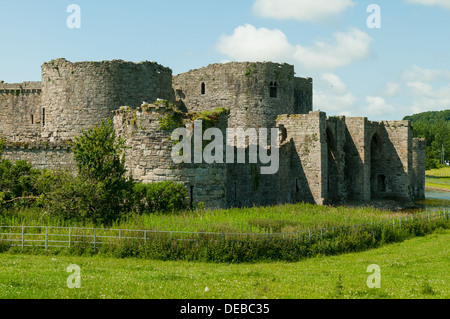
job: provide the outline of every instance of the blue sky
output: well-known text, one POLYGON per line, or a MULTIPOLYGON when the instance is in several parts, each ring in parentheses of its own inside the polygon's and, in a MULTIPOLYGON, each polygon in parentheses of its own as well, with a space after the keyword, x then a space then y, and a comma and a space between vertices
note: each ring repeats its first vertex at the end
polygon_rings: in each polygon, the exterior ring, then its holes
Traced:
POLYGON ((314 81, 314 109, 324 111, 329 115, 366 116, 371 120, 390 120, 401 119, 406 115, 431 110, 450 109, 450 0, 375 0, 367 1, 345 0, 190 0, 145 1, 141 0, 116 1, 112 0, 0 0, 0 27, 3 35, 0 50, 0 80, 7 82, 40 81, 40 64, 62 56, 71 61, 96 61, 118 59, 137 62, 148 60, 170 67, 177 74, 213 63, 231 61, 273 61, 294 64, 297 76, 312 77, 314 81), (69 29, 66 22, 70 14, 65 11, 70 4, 77 4, 81 9, 81 29, 69 29), (381 28, 370 29, 367 24, 369 4, 377 4, 381 10, 381 28))

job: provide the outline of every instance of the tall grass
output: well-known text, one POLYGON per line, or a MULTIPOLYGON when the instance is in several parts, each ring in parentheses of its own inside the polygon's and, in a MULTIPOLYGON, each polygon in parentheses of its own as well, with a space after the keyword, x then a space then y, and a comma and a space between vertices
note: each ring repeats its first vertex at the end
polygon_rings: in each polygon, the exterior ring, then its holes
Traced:
MULTIPOLYGON (((338 227, 377 221, 404 216, 406 213, 370 208, 333 207, 321 206, 303 203, 265 207, 237 208, 215 210, 209 209, 200 209, 169 213, 158 213, 142 215, 130 214, 113 223, 109 228, 136 229, 167 231, 208 232, 233 233, 271 233, 294 232, 317 228, 338 227)), ((22 225, 31 226, 53 226, 92 227, 97 226, 87 222, 81 223, 50 216, 45 210, 34 208, 23 208, 4 211, 0 214, 0 225, 18 226, 22 225)))
MULTIPOLYGON (((96 246, 86 243, 74 243, 70 247, 60 248, 51 248, 52 252, 73 255, 99 255, 118 258, 133 257, 161 260, 174 260, 234 263, 283 260, 291 262, 319 255, 334 255, 352 252, 357 252, 381 246, 389 243, 400 242, 415 236, 421 236, 431 233, 439 228, 446 229, 450 228, 450 221, 447 214, 438 219, 429 220, 425 215, 412 219, 406 219, 399 223, 387 223, 382 222, 356 227, 344 227, 325 232, 306 232, 289 237, 279 236, 253 236, 246 238, 240 235, 233 235, 211 237, 200 240, 175 240, 162 234, 153 236, 148 240, 141 238, 125 238, 119 241, 115 238, 106 239, 96 246)), ((30 247, 11 246, 7 241, 0 241, 0 251, 44 253, 44 249, 36 246, 30 247)))

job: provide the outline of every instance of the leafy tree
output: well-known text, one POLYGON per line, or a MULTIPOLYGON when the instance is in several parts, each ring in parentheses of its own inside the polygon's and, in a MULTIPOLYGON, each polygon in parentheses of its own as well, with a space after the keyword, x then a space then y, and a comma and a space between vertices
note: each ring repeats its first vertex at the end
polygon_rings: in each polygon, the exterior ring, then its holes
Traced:
POLYGON ((35 182, 41 171, 32 168, 31 164, 30 164, 25 161, 18 161, 14 163, 7 159, 0 159, 0 189, 2 206, 9 204, 8 206, 15 205, 15 206, 19 205, 28 204, 35 199, 36 195, 38 192, 35 187, 35 182))
POLYGON ((80 136, 75 137, 75 142, 73 146, 74 158, 77 164, 78 170, 78 174, 82 177, 88 180, 101 181, 108 179, 123 179, 126 173, 125 162, 125 156, 123 152, 125 149, 125 140, 117 137, 114 129, 111 120, 105 121, 104 119, 100 124, 95 125, 86 131, 82 131, 80 136))
POLYGON ((1 160, 3 152, 5 142, 4 139, 0 139, 0 160, 1 160))
POLYGON ((125 147, 125 139, 118 138, 110 120, 102 122, 86 131, 82 131, 81 135, 76 137, 72 147, 79 174, 75 178, 69 174, 63 175, 57 183, 58 187, 54 189, 50 199, 51 208, 55 213, 66 218, 73 218, 92 221, 98 224, 109 224, 120 218, 122 214, 127 212, 132 208, 130 199, 133 186, 132 178, 126 176, 125 159, 124 153, 125 147))
POLYGON ((426 138, 427 142, 426 169, 438 168, 442 160, 442 147, 444 147, 444 160, 450 160, 450 110, 443 111, 437 111, 425 112, 404 117, 404 120, 409 120, 412 124, 414 137, 426 138))

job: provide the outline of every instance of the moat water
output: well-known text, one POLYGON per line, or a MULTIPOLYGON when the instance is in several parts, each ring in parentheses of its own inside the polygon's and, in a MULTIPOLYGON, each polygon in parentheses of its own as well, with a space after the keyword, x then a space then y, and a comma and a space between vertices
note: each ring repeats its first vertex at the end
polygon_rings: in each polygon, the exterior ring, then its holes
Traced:
POLYGON ((424 200, 417 201, 418 209, 408 209, 408 211, 433 211, 445 209, 450 210, 450 192, 441 191, 433 190, 426 190, 425 195, 426 199, 424 200))

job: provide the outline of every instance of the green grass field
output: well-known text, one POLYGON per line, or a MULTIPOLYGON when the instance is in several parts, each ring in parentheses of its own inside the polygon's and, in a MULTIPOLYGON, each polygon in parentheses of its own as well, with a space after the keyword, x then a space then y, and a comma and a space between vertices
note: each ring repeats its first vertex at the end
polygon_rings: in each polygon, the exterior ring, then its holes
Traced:
POLYGON ((426 171, 426 184, 424 184, 428 187, 439 188, 450 190, 450 167, 442 167, 444 168, 430 170, 426 171))
MULTIPOLYGON (((193 211, 186 211, 170 214, 164 213, 145 215, 132 215, 108 227, 111 228, 134 229, 142 229, 164 231, 243 233, 269 233, 292 232, 320 228, 345 226, 402 217, 405 213, 369 208, 335 207, 320 206, 309 204, 299 203, 265 207, 242 208, 213 210, 200 209, 193 211)), ((23 225, 92 227, 92 224, 68 222, 48 216, 46 212, 38 209, 5 210, 0 216, 0 225, 8 225, 12 226, 23 225)))
POLYGON ((287 299, 328 298, 419 298, 448 299, 450 295, 449 269, 450 259, 450 251, 448 244, 450 237, 450 230, 438 230, 433 234, 423 237, 414 238, 401 243, 387 245, 374 250, 329 257, 316 257, 293 263, 280 262, 241 264, 215 264, 195 262, 167 262, 137 259, 120 259, 99 257, 81 257, 30 255, 4 253, 0 255, 0 298, 51 299, 73 298, 92 299, 114 298, 179 299, 201 299, 206 298, 245 299, 282 298, 287 299), (70 274, 65 271, 70 264, 77 264, 81 269, 81 289, 68 289, 66 280, 70 274), (381 272, 381 288, 369 289, 366 284, 368 276, 367 267, 372 264, 380 265, 381 272), (205 287, 209 287, 209 292, 205 292, 205 287))
POLYGON ((427 176, 432 176, 449 177, 450 179, 450 166, 446 166, 438 169, 427 170, 426 173, 427 176))

